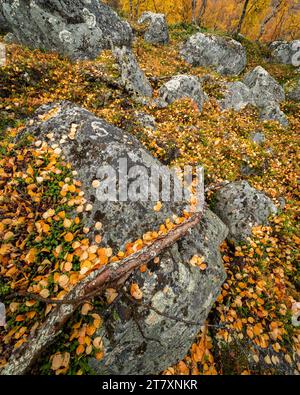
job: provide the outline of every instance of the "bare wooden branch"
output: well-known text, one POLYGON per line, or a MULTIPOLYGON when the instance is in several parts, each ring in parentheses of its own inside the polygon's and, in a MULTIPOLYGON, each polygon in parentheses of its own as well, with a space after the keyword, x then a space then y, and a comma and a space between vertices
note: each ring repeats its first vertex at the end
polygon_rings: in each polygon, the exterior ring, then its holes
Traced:
POLYGON ((92 273, 76 285, 66 296, 63 300, 64 303, 57 305, 55 309, 51 312, 44 323, 32 337, 18 349, 13 352, 7 364, 1 372, 1 375, 17 375, 26 374, 40 355, 56 338, 60 333, 63 326, 72 315, 81 303, 90 299, 97 295, 101 295, 108 288, 118 288, 126 281, 135 269, 144 264, 146 264, 157 256, 184 236, 194 227, 199 223, 203 215, 203 211, 193 215, 187 220, 173 229, 167 234, 156 239, 151 245, 147 246, 136 253, 118 262, 113 263, 92 273))

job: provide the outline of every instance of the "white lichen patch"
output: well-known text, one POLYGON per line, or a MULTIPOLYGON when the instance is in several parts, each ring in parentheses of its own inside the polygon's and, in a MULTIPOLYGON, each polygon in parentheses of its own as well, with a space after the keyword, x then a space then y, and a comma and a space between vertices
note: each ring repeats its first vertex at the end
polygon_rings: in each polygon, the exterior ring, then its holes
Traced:
POLYGON ((210 307, 213 300, 213 295, 214 294, 210 293, 207 299, 203 305, 203 309, 206 309, 210 307))
POLYGON ((59 34, 59 37, 60 41, 66 43, 71 44, 73 40, 72 33, 70 31, 66 30, 62 30, 59 34))
POLYGON ((96 18, 97 17, 86 8, 84 8, 82 12, 83 13, 83 17, 85 22, 88 26, 90 28, 95 28, 97 23, 96 18))
POLYGON ((95 133, 98 137, 104 137, 108 135, 108 132, 105 130, 100 122, 92 122, 91 125, 92 128, 95 133))
POLYGON ((13 1, 11 6, 13 10, 15 10, 20 7, 20 3, 19 0, 15 0, 13 1))

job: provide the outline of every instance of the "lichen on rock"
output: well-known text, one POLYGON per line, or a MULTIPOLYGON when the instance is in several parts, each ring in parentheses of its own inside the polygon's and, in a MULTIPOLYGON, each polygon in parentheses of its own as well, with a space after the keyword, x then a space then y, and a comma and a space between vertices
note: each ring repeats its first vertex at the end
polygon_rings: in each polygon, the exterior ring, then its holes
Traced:
POLYGON ((53 2, 47 2, 40 0, 31 1, 19 0, 17 3, 12 0, 2 0, 0 7, 0 18, 2 13, 9 29, 15 36, 20 44, 33 48, 39 48, 45 50, 56 52, 73 60, 80 59, 95 59, 103 49, 111 49, 113 45, 130 47, 132 39, 132 31, 130 25, 126 22, 120 19, 118 15, 107 5, 102 2, 91 0, 89 2, 81 0, 60 0, 53 2))
POLYGON ((229 233, 228 238, 238 243, 245 240, 252 235, 252 228, 255 226, 267 224, 269 217, 276 214, 277 210, 271 199, 263 193, 250 186, 248 182, 244 181, 237 181, 228 184, 217 192, 214 197, 214 205, 213 210, 229 228, 229 233))
POLYGON ((169 43, 169 37, 168 26, 166 21, 166 17, 164 14, 149 12, 149 11, 143 13, 139 19, 137 24, 146 24, 148 25, 145 32, 144 37, 145 41, 152 44, 160 44, 164 45, 169 43))
MULTIPOLYGON (((103 336, 105 355, 103 360, 90 359, 90 364, 95 372, 102 374, 112 373, 117 374, 157 374, 185 356, 192 342, 205 320, 225 278, 224 268, 219 249, 220 244, 226 238, 227 228, 217 216, 207 209, 200 224, 195 227, 182 239, 162 254, 159 263, 149 262, 146 272, 137 271, 129 281, 138 284, 143 293, 143 300, 137 304, 122 296, 114 305, 112 314, 105 319, 104 326, 97 335, 103 336), (203 257, 207 266, 204 271, 190 264, 191 257, 198 255, 203 257), (150 305, 163 314, 158 314, 146 306, 150 305), (179 317, 177 321, 164 315, 179 317), (199 323, 191 325, 184 321, 191 321, 199 323)), ((89 237, 94 238, 94 222, 101 220, 103 226, 101 230, 104 244, 112 246, 116 250, 124 247, 125 243, 138 239, 144 233, 150 230, 154 230, 167 219, 179 214, 185 206, 182 202, 168 201, 163 203, 161 210, 155 212, 152 201, 117 201, 113 202, 101 201, 94 180, 99 179, 98 169, 108 164, 114 169, 118 168, 120 159, 128 158, 128 167, 138 165, 149 169, 153 165, 167 177, 171 174, 169 169, 161 165, 136 139, 85 110, 69 102, 62 102, 51 105, 45 105, 38 110, 35 118, 25 129, 23 133, 28 133, 42 140, 49 141, 48 137, 51 132, 51 143, 64 142, 60 144, 63 156, 78 173, 77 178, 81 181, 87 202, 92 206, 90 210, 83 213, 86 226, 90 228, 89 237), (71 129, 76 130, 71 139, 67 137, 71 129)))
POLYGON ((181 55, 186 61, 194 66, 199 66, 210 67, 221 74, 226 75, 239 75, 244 70, 247 61, 245 48, 238 42, 232 39, 208 34, 198 33, 191 36, 182 47, 180 53, 181 55))

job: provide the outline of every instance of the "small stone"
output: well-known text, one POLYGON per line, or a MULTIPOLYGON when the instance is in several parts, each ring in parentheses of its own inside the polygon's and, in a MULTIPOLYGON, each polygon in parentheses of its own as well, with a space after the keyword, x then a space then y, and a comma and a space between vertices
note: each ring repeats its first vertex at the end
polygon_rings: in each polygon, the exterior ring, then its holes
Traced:
POLYGON ((253 104, 253 99, 252 94, 249 88, 243 83, 238 81, 239 82, 231 82, 226 85, 226 89, 223 100, 218 101, 223 109, 233 109, 236 111, 240 111, 250 104, 253 104))
POLYGON ((205 95, 199 80, 197 77, 190 75, 179 75, 174 77, 160 88, 158 94, 159 98, 156 102, 159 107, 163 108, 174 102, 176 100, 183 98, 190 98, 194 100, 198 107, 199 111, 201 111, 205 100, 205 95))
POLYGON ((166 20, 166 15, 162 14, 150 12, 144 12, 138 20, 138 24, 149 24, 145 32, 144 38, 146 42, 153 44, 161 44, 163 45, 168 44, 169 40, 168 26, 166 20))
POLYGON ((6 324, 6 311, 5 306, 4 304, 0 302, 0 327, 3 326, 3 328, 6 324))
POLYGON ((156 130, 157 127, 156 122, 154 117, 144 112, 136 112, 134 115, 135 121, 140 125, 145 128, 156 130))
POLYGON ((287 117, 286 116, 283 111, 281 111, 280 107, 277 103, 273 102, 268 104, 263 108, 261 109, 260 114, 260 118, 261 120, 272 121, 276 121, 284 127, 288 127, 289 126, 289 122, 287 117))
POLYGON ((259 145, 263 145, 265 142, 265 134, 261 132, 253 132, 250 134, 250 138, 255 144, 259 145))
POLYGON ((259 108, 264 108, 271 103, 279 103, 285 100, 285 94, 284 90, 278 82, 261 66, 257 66, 257 67, 246 75, 243 81, 246 86, 250 89, 253 99, 253 103, 259 108))

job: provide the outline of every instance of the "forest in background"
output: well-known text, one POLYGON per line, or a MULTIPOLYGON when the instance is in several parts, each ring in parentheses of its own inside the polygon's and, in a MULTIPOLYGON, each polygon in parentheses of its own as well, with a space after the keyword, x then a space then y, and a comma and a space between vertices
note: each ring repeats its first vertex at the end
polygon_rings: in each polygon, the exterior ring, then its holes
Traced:
POLYGON ((288 40, 292 40, 300 38, 300 4, 299 0, 190 0, 106 0, 106 3, 113 7, 132 20, 136 20, 143 11, 152 11, 166 14, 168 23, 194 23, 203 28, 221 31, 231 33, 240 33, 252 40, 258 40, 267 42, 281 39, 288 40))

